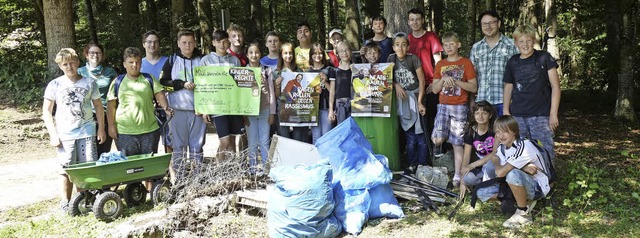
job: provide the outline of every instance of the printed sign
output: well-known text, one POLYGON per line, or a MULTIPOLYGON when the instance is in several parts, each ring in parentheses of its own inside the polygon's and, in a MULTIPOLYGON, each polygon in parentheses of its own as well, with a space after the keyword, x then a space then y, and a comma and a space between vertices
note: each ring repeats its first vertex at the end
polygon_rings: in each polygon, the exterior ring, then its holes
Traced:
POLYGON ((351 117, 390 117, 393 93, 393 63, 377 63, 375 64, 354 64, 350 67, 353 73, 352 80, 352 90, 351 113, 351 117))
POLYGON ((259 115, 260 100, 261 68, 218 66, 199 66, 194 68, 194 81, 196 85, 194 92, 194 100, 195 112, 203 114, 226 115, 259 115))
POLYGON ((320 88, 320 77, 318 73, 306 73, 284 72, 280 76, 284 78, 281 84, 281 91, 279 99, 279 120, 281 126, 317 126, 318 119, 318 115, 320 88))

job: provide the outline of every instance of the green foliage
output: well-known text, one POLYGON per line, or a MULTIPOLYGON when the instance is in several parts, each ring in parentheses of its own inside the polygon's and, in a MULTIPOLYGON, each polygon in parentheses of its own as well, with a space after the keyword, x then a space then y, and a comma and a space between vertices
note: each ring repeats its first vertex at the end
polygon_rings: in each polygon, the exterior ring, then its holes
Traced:
POLYGON ((43 47, 38 46, 39 42, 27 39, 16 48, 0 48, 0 65, 11 66, 9 67, 0 67, 0 76, 3 80, 0 83, 0 87, 9 92, 13 92, 12 104, 29 107, 33 107, 41 101, 45 86, 49 79, 46 66, 46 52, 43 47))

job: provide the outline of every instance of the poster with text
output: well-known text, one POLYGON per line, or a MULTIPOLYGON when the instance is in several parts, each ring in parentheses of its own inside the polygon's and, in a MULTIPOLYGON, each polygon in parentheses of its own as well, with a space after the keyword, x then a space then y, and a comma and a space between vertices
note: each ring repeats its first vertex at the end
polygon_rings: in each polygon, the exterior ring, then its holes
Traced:
POLYGON ((194 101, 195 111, 202 114, 225 115, 259 115, 260 99, 261 69, 248 67, 212 66, 199 66, 194 68, 194 82, 196 86, 194 90, 194 101))
POLYGON ((318 119, 318 115, 320 88, 320 77, 318 73, 306 73, 284 72, 280 76, 284 78, 281 84, 281 91, 279 99, 279 120, 281 126, 317 126, 318 119))
POLYGON ((352 80, 352 90, 351 113, 351 117, 390 117, 391 111, 393 92, 393 63, 378 63, 374 64, 354 64, 350 67, 353 73, 352 80))

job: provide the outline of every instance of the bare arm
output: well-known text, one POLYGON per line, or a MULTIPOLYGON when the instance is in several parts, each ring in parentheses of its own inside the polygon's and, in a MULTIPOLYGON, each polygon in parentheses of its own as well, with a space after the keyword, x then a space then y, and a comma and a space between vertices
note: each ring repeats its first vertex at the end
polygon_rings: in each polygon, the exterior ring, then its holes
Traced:
POLYGON ((99 144, 103 144, 106 140, 105 124, 104 117, 105 119, 104 113, 104 109, 100 99, 94 99, 96 100, 92 100, 93 105, 96 111, 96 117, 98 125, 97 135, 97 140, 99 144))
POLYGON ((53 114, 53 110, 55 103, 55 101, 47 99, 44 99, 43 104, 43 111, 42 118, 44 122, 50 137, 50 145, 56 147, 60 145, 60 140, 58 136, 57 130, 54 123, 53 114))
POLYGON ((477 83, 476 78, 471 78, 473 79, 469 79, 465 82, 466 81, 462 81, 454 80, 453 82, 454 84, 460 87, 464 90, 468 92, 473 93, 477 92, 477 83))
POLYGON ((433 82, 431 85, 432 86, 431 88, 433 93, 436 94, 440 93, 444 85, 444 79, 440 78, 441 79, 435 79, 434 77, 433 82))
POLYGON ((514 166, 508 163, 504 163, 506 164, 501 166, 499 157, 496 155, 492 154, 487 156, 491 156, 491 159, 495 167, 496 176, 499 177, 505 177, 511 170, 515 168, 514 166))
POLYGON ((107 118, 108 124, 109 136, 115 139, 117 139, 117 137, 118 131, 117 131, 115 118, 117 101, 115 99, 107 102, 107 118))
POLYGON ((550 112, 549 125, 552 131, 555 131, 559 124, 558 116, 558 112, 561 96, 561 92, 559 82, 557 69, 553 68, 548 71, 549 80, 551 85, 551 107, 550 112))
POLYGON ((331 121, 335 121, 335 112, 334 108, 335 96, 335 80, 331 80, 333 81, 330 81, 329 94, 329 112, 328 119, 331 121))
POLYGON ((504 83, 503 102, 503 114, 506 115, 510 115, 510 109, 511 97, 513 88, 513 84, 509 83, 504 83))
POLYGON ((421 115, 425 115, 426 113, 426 107, 422 104, 422 100, 424 96, 425 92, 425 80, 423 71, 421 67, 418 67, 416 70, 417 78, 418 76, 419 85, 418 104, 418 108, 419 112, 421 115))

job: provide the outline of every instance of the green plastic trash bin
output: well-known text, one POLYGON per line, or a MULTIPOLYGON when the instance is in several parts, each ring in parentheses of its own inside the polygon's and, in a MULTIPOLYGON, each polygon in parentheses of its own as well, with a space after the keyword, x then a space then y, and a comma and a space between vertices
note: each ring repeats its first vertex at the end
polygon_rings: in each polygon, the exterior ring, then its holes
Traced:
POLYGON ((390 117, 353 117, 356 122, 372 146, 375 154, 381 154, 387 156, 389 163, 389 168, 393 171, 397 171, 401 170, 401 160, 399 151, 398 130, 399 126, 398 121, 396 99, 395 93, 391 92, 392 100, 391 113, 390 117))

